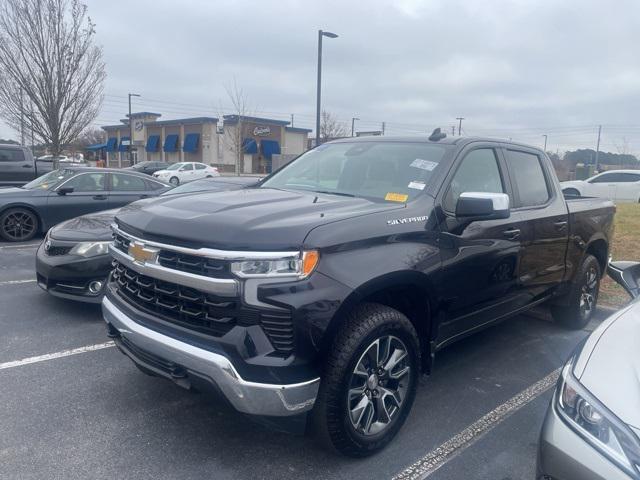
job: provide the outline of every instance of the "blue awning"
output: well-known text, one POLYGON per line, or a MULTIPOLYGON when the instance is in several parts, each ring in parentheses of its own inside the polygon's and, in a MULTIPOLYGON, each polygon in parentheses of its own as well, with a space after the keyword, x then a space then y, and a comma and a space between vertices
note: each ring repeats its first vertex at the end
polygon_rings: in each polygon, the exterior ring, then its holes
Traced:
POLYGON ((198 146, 200 134, 196 133, 189 133, 191 134, 186 134, 183 147, 183 151, 186 152, 196 153, 198 149, 198 146))
POLYGON ((279 142, 272 140, 262 140, 261 143, 262 154, 267 158, 271 158, 272 154, 280 154, 281 152, 279 142))
POLYGON ((175 134, 171 134, 173 135, 167 135, 164 142, 163 150, 166 152, 174 152, 178 151, 178 148, 179 136, 175 134))
POLYGON ((152 135, 148 137, 145 149, 148 152, 157 152, 159 148, 160 140, 160 136, 158 135, 152 135))
POLYGON ((121 152, 125 152, 129 151, 129 149, 130 137, 121 137, 120 140, 119 151, 121 152))
POLYGON ((99 144, 96 144, 87 146, 86 149, 86 150, 91 151, 97 151, 103 149, 107 147, 107 143, 103 143, 99 144))
POLYGON ((117 151, 117 138, 113 137, 109 137, 111 138, 108 138, 106 149, 109 152, 113 152, 117 151))
POLYGON ((245 138, 242 143, 242 147, 245 154, 257 154, 258 152, 258 147, 255 139, 249 138, 245 138))

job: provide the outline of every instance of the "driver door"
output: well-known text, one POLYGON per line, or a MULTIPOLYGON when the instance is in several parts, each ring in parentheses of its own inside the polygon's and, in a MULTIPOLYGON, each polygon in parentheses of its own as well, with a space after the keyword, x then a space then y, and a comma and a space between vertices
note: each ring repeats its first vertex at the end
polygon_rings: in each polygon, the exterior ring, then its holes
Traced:
POLYGON ((47 222, 50 226, 71 218, 86 214, 108 209, 109 205, 108 201, 109 197, 107 187, 107 173, 101 172, 85 172, 77 175, 64 182, 49 194, 47 202, 47 222), (61 188, 73 188, 72 192, 63 195, 58 193, 61 188))
POLYGON ((442 344, 504 316, 526 304, 526 295, 519 282, 521 243, 520 236, 521 216, 512 210, 509 218, 501 219, 468 221, 457 218, 455 214, 456 204, 461 193, 469 192, 507 193, 512 205, 513 197, 507 172, 501 150, 492 145, 479 145, 463 151, 440 193, 442 219, 439 245, 442 257, 442 269, 438 283, 441 297, 445 300, 445 318, 439 328, 437 343, 442 344))
POLYGON ((194 163, 187 163, 182 167, 180 168, 179 173, 180 183, 186 183, 191 181, 195 179, 194 163))
POLYGON ((617 187, 617 174, 614 172, 606 172, 592 178, 587 181, 587 195, 602 198, 607 198, 611 200, 615 200, 617 187))

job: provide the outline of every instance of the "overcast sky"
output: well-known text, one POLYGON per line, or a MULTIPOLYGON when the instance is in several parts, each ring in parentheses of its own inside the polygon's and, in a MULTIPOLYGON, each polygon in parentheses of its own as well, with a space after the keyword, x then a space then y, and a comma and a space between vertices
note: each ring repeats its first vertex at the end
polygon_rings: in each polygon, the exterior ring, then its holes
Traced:
MULTIPOLYGON (((603 124, 603 150, 616 151, 626 148, 640 154, 640 1, 543 0, 515 1, 485 0, 302 1, 147 0, 88 0, 89 13, 97 27, 97 42, 103 46, 108 75, 104 105, 96 125, 116 124, 127 113, 126 92, 141 93, 133 109, 160 112, 164 119, 229 113, 225 87, 235 81, 243 88, 255 115, 284 119, 294 113, 296 126, 313 128, 315 105, 317 29, 336 32, 340 38, 324 40, 323 106, 350 127, 351 117, 360 117, 355 130, 377 130, 384 120, 388 134, 421 134, 438 126, 450 129, 462 115, 464 135, 491 135, 541 145, 546 132, 549 150, 595 147, 597 124, 603 124)), ((15 135, 0 125, 0 136, 15 135)))

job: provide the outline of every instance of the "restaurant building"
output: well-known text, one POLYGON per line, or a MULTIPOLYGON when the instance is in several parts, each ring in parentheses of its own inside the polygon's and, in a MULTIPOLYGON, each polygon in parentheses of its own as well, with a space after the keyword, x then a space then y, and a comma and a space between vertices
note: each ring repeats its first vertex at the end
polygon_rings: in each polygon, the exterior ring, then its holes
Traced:
POLYGON ((272 170, 274 155, 292 158, 304 152, 307 148, 307 137, 311 130, 289 126, 290 122, 281 120, 257 117, 230 115, 224 115, 222 121, 215 117, 198 117, 170 120, 159 120, 162 114, 150 112, 137 112, 122 120, 121 124, 102 127, 107 134, 106 149, 108 167, 125 167, 141 161, 161 161, 171 163, 189 161, 201 162, 217 167, 222 172, 235 172, 237 163, 240 173, 268 173, 272 170), (129 120, 133 127, 133 142, 131 138, 129 120), (129 149, 132 148, 130 162, 129 149))

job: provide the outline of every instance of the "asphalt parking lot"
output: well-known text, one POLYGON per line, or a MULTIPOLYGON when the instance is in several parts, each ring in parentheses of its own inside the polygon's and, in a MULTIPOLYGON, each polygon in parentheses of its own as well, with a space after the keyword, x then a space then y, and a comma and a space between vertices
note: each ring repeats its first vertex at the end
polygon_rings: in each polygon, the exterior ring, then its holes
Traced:
MULTIPOLYGON (((557 370, 587 331, 569 332, 550 322, 544 311, 518 317, 451 346, 438 355, 434 375, 422 379, 417 399, 406 425, 392 444, 379 455, 363 460, 347 459, 319 449, 311 438, 275 432, 244 418, 217 399, 183 390, 166 381, 144 375, 109 343, 98 306, 72 303, 50 297, 36 285, 33 267, 37 241, 20 244, 0 244, 0 468, 0 479, 151 478, 279 479, 320 478, 324 479, 425 478, 436 480, 469 478, 498 480, 534 478, 537 437, 557 370)), ((591 330, 606 314, 602 312, 586 330, 591 330)))

